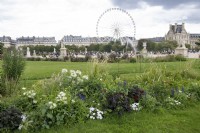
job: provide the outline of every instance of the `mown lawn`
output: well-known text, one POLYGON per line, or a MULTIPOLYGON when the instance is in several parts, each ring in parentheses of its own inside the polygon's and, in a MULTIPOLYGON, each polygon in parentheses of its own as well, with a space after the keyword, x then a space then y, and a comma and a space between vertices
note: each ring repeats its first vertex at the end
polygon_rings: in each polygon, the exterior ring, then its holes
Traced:
POLYGON ((70 128, 68 128, 64 126, 60 127, 56 127, 52 129, 48 130, 43 130, 42 133, 96 133, 199 133, 200 131, 200 104, 199 104, 192 107, 186 109, 180 110, 171 110, 173 111, 166 110, 162 110, 156 113, 142 111, 131 113, 127 113, 119 117, 115 115, 110 116, 102 120, 90 120, 85 123, 82 123, 74 126, 70 128))
MULTIPOLYGON (((52 74, 60 72, 63 68, 76 70, 80 70, 84 73, 86 74, 90 73, 94 66, 94 62, 51 62, 37 61, 39 62, 33 61, 27 61, 25 70, 22 76, 22 84, 26 85, 30 85, 38 80, 51 77, 52 74)), ((119 75, 122 79, 131 81, 134 77, 134 76, 139 75, 144 72, 149 68, 156 65, 156 66, 164 68, 165 66, 168 70, 173 71, 179 71, 189 67, 194 61, 195 60, 189 60, 191 61, 183 62, 171 62, 151 63, 112 63, 106 64, 104 63, 100 64, 100 67, 106 70, 109 74, 114 75, 119 75)), ((200 74, 200 69, 191 68, 189 69, 193 69, 190 71, 198 71, 200 74)))
MULTIPOLYGON (((176 110, 161 110, 156 113, 150 112, 142 111, 131 113, 127 113, 120 117, 116 115, 110 115, 102 120, 89 120, 85 123, 81 123, 69 128, 64 126, 56 127, 52 129, 48 130, 43 130, 42 133, 104 133, 162 133, 160 132, 169 133, 200 133, 200 104, 198 104, 187 108, 176 110)), ((57 73, 64 68, 69 69, 80 70, 84 73, 90 73, 93 67, 93 63, 83 63, 61 62, 46 62, 40 61, 36 62, 32 61, 28 61, 24 72, 22 76, 21 85, 26 87, 30 86, 39 80, 50 77, 53 73, 57 73)), ((118 74, 122 79, 127 80, 132 80, 134 76, 139 75, 144 72, 153 65, 157 65, 159 67, 166 68, 171 71, 179 71, 188 68, 192 70, 196 75, 200 75, 200 71, 199 67, 189 67, 195 60, 190 60, 186 62, 174 62, 152 63, 123 63, 101 64, 101 65, 109 74, 113 75, 118 74)), ((0 66, 2 63, 0 61, 0 66)))

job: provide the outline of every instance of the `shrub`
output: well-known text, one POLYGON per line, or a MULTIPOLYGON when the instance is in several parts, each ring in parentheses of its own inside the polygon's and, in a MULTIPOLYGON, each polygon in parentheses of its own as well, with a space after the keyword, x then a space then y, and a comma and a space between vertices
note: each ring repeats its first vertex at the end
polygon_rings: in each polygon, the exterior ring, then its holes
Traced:
POLYGON ((193 97, 197 100, 200 101, 200 84, 196 83, 191 83, 188 90, 189 94, 189 98, 193 97))
POLYGON ((130 58, 130 63, 136 63, 137 59, 136 61, 136 58, 130 58))
POLYGON ((187 59, 182 55, 176 55, 175 58, 176 61, 186 61, 187 59))
POLYGON ((156 107, 158 102, 157 102, 156 98, 151 96, 152 95, 146 94, 148 95, 144 95, 140 101, 142 107, 149 111, 153 111, 158 107, 156 107))
POLYGON ((87 59, 86 58, 76 57, 72 57, 70 58, 71 62, 87 62, 87 59))
POLYGON ((37 111, 33 112, 30 115, 30 119, 34 122, 30 123, 29 128, 30 130, 37 131, 43 128, 47 128, 48 129, 51 127, 58 125, 62 125, 71 126, 77 123, 85 121, 89 110, 82 101, 81 101, 77 99, 72 99, 69 97, 65 97, 65 93, 61 92, 60 92, 56 98, 58 100, 47 101, 42 105, 37 108, 37 111), (60 94, 60 98, 59 96, 60 94))
POLYGON ((18 129, 19 126, 22 121, 22 117, 21 119, 22 114, 19 110, 13 107, 6 109, 1 112, 0 115, 0 131, 2 130, 7 131, 11 130, 12 131, 18 129))
POLYGON ((151 95, 155 97, 157 101, 163 103, 161 102, 165 102, 164 101, 170 94, 170 92, 168 88, 166 88, 166 87, 162 82, 159 82, 155 83, 153 85, 149 86, 149 91, 151 95))
POLYGON ((2 72, 2 78, 1 76, 2 81, 4 84, 5 92, 10 95, 16 90, 18 83, 23 71, 24 71, 25 63, 25 62, 21 53, 22 52, 20 52, 16 50, 11 51, 5 50, 3 54, 2 72))
POLYGON ((141 89, 137 87, 133 87, 133 88, 129 90, 128 95, 128 97, 134 100, 134 102, 138 103, 142 97, 145 93, 144 90, 141 89))
POLYGON ((117 54, 115 53, 111 53, 108 57, 108 62, 110 63, 114 63, 119 61, 118 57, 117 59, 117 54))
POLYGON ((123 93, 118 93, 118 92, 116 93, 108 93, 106 97, 106 104, 105 106, 108 110, 109 108, 112 112, 116 112, 120 115, 124 112, 126 112, 131 111, 130 102, 130 98, 129 100, 128 96, 123 93))

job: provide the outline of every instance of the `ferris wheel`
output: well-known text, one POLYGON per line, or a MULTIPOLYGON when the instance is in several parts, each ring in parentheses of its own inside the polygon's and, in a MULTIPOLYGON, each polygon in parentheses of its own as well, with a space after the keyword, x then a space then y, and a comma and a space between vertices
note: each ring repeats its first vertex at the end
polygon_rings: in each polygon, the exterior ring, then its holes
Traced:
POLYGON ((109 41, 115 41, 119 40, 120 41, 122 45, 126 43, 133 43, 130 45, 134 45, 135 38, 136 32, 136 26, 134 21, 132 17, 126 10, 119 8, 109 8, 102 13, 98 19, 96 26, 96 32, 97 36, 100 40, 100 42, 109 41))

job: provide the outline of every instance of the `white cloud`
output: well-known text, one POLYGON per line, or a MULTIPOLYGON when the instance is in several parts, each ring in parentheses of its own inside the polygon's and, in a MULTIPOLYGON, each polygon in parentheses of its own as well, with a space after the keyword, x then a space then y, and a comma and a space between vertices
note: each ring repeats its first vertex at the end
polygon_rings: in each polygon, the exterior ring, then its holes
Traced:
POLYGON ((4 1, 4 6, 1 6, 0 9, 4 10, 3 14, 11 19, 6 19, 2 18, 0 21, 1 34, 8 35, 13 37, 26 36, 56 36, 57 39, 61 39, 61 37, 68 34, 88 36, 95 36, 95 28, 97 20, 100 14, 106 9, 112 6, 110 2, 106 0, 102 0, 97 3, 96 1, 92 0, 83 0, 85 1, 77 0, 33 0, 9 0, 8 2, 13 4, 9 4, 4 1))
MULTIPOLYGON (((96 24, 99 17, 105 10, 114 6, 110 0, 98 0, 100 1, 92 0, 29 0, 0 0, 0 13, 1 11, 0 20, 0 36, 6 35, 14 38, 22 36, 55 36, 57 40, 61 39, 65 35, 73 34, 72 35, 92 36, 96 36, 96 24)), ((184 18, 186 22, 186 26, 187 30, 191 33, 198 33, 200 30, 200 25, 198 21, 195 25, 189 22, 190 18, 195 17, 199 17, 191 14, 196 13, 198 9, 193 5, 181 5, 175 8, 166 9, 161 6, 150 6, 145 3, 140 3, 141 8, 131 9, 130 8, 127 10, 133 18, 136 24, 136 35, 137 39, 142 38, 148 37, 163 36, 167 33, 170 23, 174 24, 176 22, 182 22, 181 20, 184 18)))

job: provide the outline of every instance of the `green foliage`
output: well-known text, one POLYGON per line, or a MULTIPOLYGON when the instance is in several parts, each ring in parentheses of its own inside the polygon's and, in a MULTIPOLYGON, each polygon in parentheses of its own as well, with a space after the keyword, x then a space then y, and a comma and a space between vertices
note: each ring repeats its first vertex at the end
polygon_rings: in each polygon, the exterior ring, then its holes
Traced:
POLYGON ((117 92, 113 93, 108 93, 106 97, 107 100, 106 101, 105 106, 106 108, 111 110, 112 112, 116 112, 120 115, 122 115, 124 112, 131 111, 130 103, 131 104, 129 97, 126 94, 117 92))
POLYGON ((148 111, 155 111, 158 105, 158 103, 155 97, 152 96, 148 94, 144 96, 143 96, 140 102, 141 106, 148 111))
POLYGON ((182 61, 186 61, 187 59, 182 55, 168 55, 164 57, 157 57, 154 59, 149 59, 153 62, 169 62, 182 61))
MULTIPOLYGON (((2 70, 2 75, 1 79, 4 84, 3 85, 3 86, 5 90, 4 92, 9 95, 10 95, 16 90, 18 83, 23 71, 24 71, 25 63, 25 62, 21 53, 14 49, 15 50, 11 51, 5 50, 3 55, 2 70)), ((1 91, 0 93, 2 93, 1 91)))
POLYGON ((0 131, 13 131, 17 129, 18 129, 19 126, 22 121, 22 117, 21 119, 22 114, 21 111, 20 111, 17 109, 13 107, 9 107, 11 108, 8 108, 0 112, 0 131))
POLYGON ((136 63, 137 59, 136 61, 136 58, 130 58, 129 61, 130 59, 130 63, 136 63))
POLYGON ((191 83, 188 90, 189 94, 189 98, 193 98, 192 99, 194 98, 198 101, 200 101, 200 84, 198 83, 191 83))
POLYGON ((137 48, 140 52, 143 48, 143 42, 147 42, 147 50, 150 51, 154 52, 158 52, 169 51, 167 50, 171 51, 173 50, 178 46, 176 41, 165 41, 158 43, 153 42, 149 40, 144 39, 140 39, 138 42, 137 48))
POLYGON ((195 42, 196 45, 200 46, 200 38, 198 42, 195 42))
POLYGON ((0 58, 2 58, 3 50, 3 48, 4 44, 0 42, 0 58))
MULTIPOLYGON (((32 45, 28 46, 30 49, 30 51, 32 54, 35 49, 37 55, 45 55, 45 52, 47 54, 48 53, 52 53, 54 50, 55 47, 56 51, 59 51, 60 50, 60 46, 59 45, 55 46, 51 46, 39 45, 33 46, 35 45, 32 45)), ((22 47, 23 51, 24 56, 26 54, 27 46, 24 46, 22 47)))

